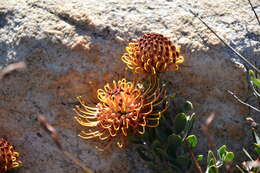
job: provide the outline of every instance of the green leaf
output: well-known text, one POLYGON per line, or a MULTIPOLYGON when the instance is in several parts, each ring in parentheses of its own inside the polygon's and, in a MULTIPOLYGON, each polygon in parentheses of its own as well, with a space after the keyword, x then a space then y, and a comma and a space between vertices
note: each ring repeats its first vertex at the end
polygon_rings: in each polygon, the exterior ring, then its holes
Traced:
POLYGON ((168 144, 167 153, 172 156, 175 156, 177 151, 177 148, 181 146, 182 140, 182 139, 179 135, 173 134, 171 135, 169 135, 167 140, 168 144))
POLYGON ((256 78, 251 78, 251 80, 255 86, 260 87, 260 79, 256 78))
POLYGON ((256 76, 254 72, 255 71, 249 70, 250 79, 255 86, 260 87, 260 79, 256 78, 256 76))
POLYGON ((260 155, 260 144, 258 144, 254 143, 254 149, 258 156, 260 155))
POLYGON ((186 101, 183 106, 184 111, 187 112, 193 109, 193 105, 190 101, 186 101))
POLYGON ((206 171, 206 173, 218 173, 219 172, 217 167, 215 165, 211 165, 213 166, 208 167, 206 171))
POLYGON ((249 74, 251 78, 256 78, 255 75, 254 71, 253 70, 249 70, 249 74))
POLYGON ((181 133, 185 128, 186 127, 187 119, 187 115, 185 113, 181 113, 179 114, 178 114, 175 120, 175 129, 177 134, 181 133))
POLYGON ((187 124, 185 130, 186 132, 185 137, 190 133, 193 127, 195 120, 196 116, 194 112, 193 114, 187 117, 187 124))
POLYGON ((204 156, 202 155, 197 155, 197 161, 202 161, 204 156))
MULTIPOLYGON (((194 123, 196 117, 195 113, 192 113, 189 117, 188 115, 188 120, 189 122, 194 123)), ((192 124, 192 125, 193 125, 194 124, 192 124)))
POLYGON ((198 140, 197 142, 197 137, 195 135, 191 135, 186 138, 186 139, 189 145, 189 147, 194 148, 197 146, 198 140))
POLYGON ((181 136, 177 135, 173 133, 174 134, 169 135, 167 141, 168 141, 168 145, 171 147, 175 146, 179 147, 181 144, 181 140, 182 142, 181 136))
POLYGON ((224 145, 220 147, 217 151, 218 155, 221 160, 224 160, 224 156, 225 157, 227 153, 226 148, 227 148, 226 145, 224 145))
POLYGON ((212 151, 210 149, 208 152, 207 161, 207 165, 210 166, 217 164, 215 163, 217 162, 215 157, 212 151))
POLYGON ((226 155, 223 160, 225 163, 229 163, 229 162, 233 161, 233 160, 235 156, 233 152, 227 152, 226 155))
POLYGON ((253 166, 253 172, 255 173, 259 173, 260 171, 260 167, 259 166, 255 166, 254 168, 253 166))
POLYGON ((141 146, 136 149, 136 150, 141 158, 146 161, 152 161, 152 159, 148 156, 147 156, 145 152, 147 149, 145 149, 145 148, 141 146))

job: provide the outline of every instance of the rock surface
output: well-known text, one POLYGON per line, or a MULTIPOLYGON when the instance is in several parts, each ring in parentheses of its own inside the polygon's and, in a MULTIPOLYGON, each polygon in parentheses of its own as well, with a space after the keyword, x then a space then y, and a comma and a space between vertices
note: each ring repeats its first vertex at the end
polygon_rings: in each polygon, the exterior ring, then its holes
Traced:
MULTIPOLYGON (((214 138, 217 147, 225 143, 231 151, 238 152, 252 140, 244 119, 248 112, 247 108, 235 101, 226 91, 230 90, 243 99, 248 95, 245 70, 240 60, 197 20, 186 9, 191 9, 201 14, 202 18, 233 46, 252 61, 256 61, 256 57, 260 57, 260 28, 254 15, 247 1, 233 0, 172 1, 104 0, 48 0, 1 0, 0 5, 0 66, 4 67, 14 62, 24 61, 28 67, 23 71, 12 73, 0 81, 0 137, 4 137, 14 144, 20 153, 24 166, 16 171, 20 173, 36 173, 41 172, 56 173, 83 172, 80 168, 74 165, 57 150, 50 138, 40 127, 36 120, 37 115, 42 114, 58 130, 65 148, 93 170, 99 173, 138 172, 149 172, 140 160, 130 149, 126 151, 115 149, 108 153, 99 153, 92 144, 77 137, 80 128, 73 119, 74 115, 72 109, 75 104, 75 96, 82 95, 95 98, 96 89, 103 86, 108 81, 124 76, 124 66, 120 59, 125 47, 130 40, 135 39, 148 32, 155 32, 163 34, 182 47, 182 54, 186 58, 185 66, 176 72, 167 72, 164 77, 170 82, 170 90, 177 94, 177 100, 189 100, 193 102, 196 112, 199 116, 194 132, 199 135, 199 146, 196 152, 200 153, 207 151, 207 142, 200 130, 200 126, 211 113, 215 113, 215 118, 210 131, 214 138)), ((256 6, 255 11, 260 14, 260 5, 257 0, 251 1, 256 6)), ((260 118, 255 117, 259 123, 260 118)))

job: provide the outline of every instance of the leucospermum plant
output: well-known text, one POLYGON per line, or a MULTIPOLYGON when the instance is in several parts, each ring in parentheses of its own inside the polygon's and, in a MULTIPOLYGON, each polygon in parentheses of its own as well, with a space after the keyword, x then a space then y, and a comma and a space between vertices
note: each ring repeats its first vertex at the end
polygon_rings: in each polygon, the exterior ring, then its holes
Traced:
MULTIPOLYGON (((190 134, 195 118, 194 114, 190 115, 186 115, 185 112, 191 110, 192 106, 191 102, 186 102, 182 111, 174 110, 172 115, 167 115, 173 112, 169 112, 161 118, 159 126, 155 128, 148 128, 146 133, 143 135, 138 135, 128 138, 132 143, 136 144, 136 149, 140 157, 147 162, 148 166, 156 172, 185 172, 190 170, 191 161, 189 152, 197 145, 197 139, 195 135, 190 135, 190 134)), ((136 41, 128 44, 126 48, 126 53, 121 58, 126 65, 137 74, 145 74, 149 76, 154 76, 155 78, 159 78, 159 74, 168 71, 179 69, 179 65, 184 62, 184 58, 180 54, 180 49, 175 46, 168 38, 160 34, 152 33, 148 33, 136 41)), ((162 82, 159 86, 163 86, 162 82)))
POLYGON ((159 121, 163 112, 167 109, 168 105, 166 97, 166 92, 157 75, 161 72, 172 70, 178 70, 178 65, 184 62, 184 58, 180 54, 180 50, 173 45, 169 39, 160 34, 152 33, 146 34, 137 41, 129 44, 126 50, 127 52, 121 58, 127 65, 131 69, 136 73, 148 74, 150 77, 150 86, 146 89, 138 87, 140 83, 134 82, 129 82, 124 79, 117 81, 115 81, 111 84, 106 84, 103 89, 98 89, 97 93, 97 97, 99 101, 94 107, 88 106, 81 96, 77 97, 80 104, 74 108, 77 115, 75 118, 79 124, 86 128, 78 135, 84 139, 94 139, 102 143, 98 148, 103 149, 107 147, 112 143, 115 142, 119 148, 125 146, 127 137, 136 134, 144 134, 146 127, 155 127, 159 125, 159 121))
POLYGON ((129 43, 126 48, 126 52, 121 58, 124 63, 132 70, 137 73, 150 74, 154 75, 163 72, 173 70, 178 70, 178 65, 184 62, 184 57, 180 56, 180 49, 175 46, 168 38, 160 34, 154 33, 147 33, 135 42, 129 43))
POLYGON ((17 167, 21 166, 21 164, 22 162, 18 159, 19 155, 19 153, 15 151, 14 147, 9 142, 2 138, 0 138, 0 173, 5 172, 17 167))
POLYGON ((157 78, 152 78, 149 86, 146 90, 136 82, 130 82, 125 79, 115 81, 111 84, 106 84, 103 89, 97 89, 97 97, 99 101, 94 107, 90 107, 80 96, 77 98, 81 105, 76 106, 74 110, 78 114, 75 118, 79 124, 86 128, 78 135, 84 139, 97 139, 101 145, 96 147, 104 149, 111 145, 114 141, 120 149, 125 146, 128 136, 136 134, 144 134, 146 127, 154 127, 158 126, 161 115, 168 108, 168 102, 165 95, 166 95, 165 89, 159 86, 159 82, 157 78))

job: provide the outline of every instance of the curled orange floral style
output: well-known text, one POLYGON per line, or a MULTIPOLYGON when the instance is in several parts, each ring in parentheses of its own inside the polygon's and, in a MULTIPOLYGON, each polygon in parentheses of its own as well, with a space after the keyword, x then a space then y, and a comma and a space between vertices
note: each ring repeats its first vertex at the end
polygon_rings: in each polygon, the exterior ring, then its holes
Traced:
POLYGON ((99 101, 94 108, 86 105, 81 96, 77 97, 81 105, 76 106, 74 110, 78 114, 75 118, 79 124, 87 128, 78 135, 84 139, 97 139, 105 142, 99 148, 103 149, 109 146, 114 141, 120 149, 125 145, 127 136, 137 134, 145 134, 145 127, 156 127, 159 123, 160 116, 168 108, 168 102, 165 95, 165 89, 159 87, 159 82, 157 78, 153 78, 150 83, 148 88, 145 91, 140 83, 129 82, 125 79, 115 81, 111 84, 106 84, 103 89, 97 89, 97 97, 99 101))
POLYGON ((19 153, 15 151, 14 147, 8 142, 5 139, 1 138, 0 139, 0 172, 4 172, 8 171, 13 168, 18 167, 21 165, 21 161, 18 160, 19 154, 19 153))
POLYGON ((126 48, 127 53, 122 56, 122 61, 127 64, 127 66, 135 72, 138 73, 150 74, 154 75, 163 72, 173 70, 178 70, 178 65, 184 62, 184 58, 180 54, 180 50, 173 45, 169 39, 160 34, 152 33, 148 33, 136 41, 128 44, 126 48))

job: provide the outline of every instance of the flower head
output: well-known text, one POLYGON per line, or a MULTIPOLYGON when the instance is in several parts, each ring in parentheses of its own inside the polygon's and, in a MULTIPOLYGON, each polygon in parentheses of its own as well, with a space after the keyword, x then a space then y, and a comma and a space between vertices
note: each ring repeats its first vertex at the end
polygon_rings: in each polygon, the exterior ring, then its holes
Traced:
POLYGON ((183 63, 184 59, 180 54, 180 50, 175 47, 168 38, 160 34, 151 33, 146 34, 138 40, 132 43, 129 43, 126 49, 127 53, 122 56, 122 61, 127 64, 128 67, 133 70, 137 73, 143 73, 150 74, 154 75, 161 72, 172 70, 178 70, 178 64, 183 63))
POLYGON ((82 138, 87 139, 98 139, 104 141, 105 145, 109 145, 113 141, 117 143, 118 147, 122 148, 125 144, 126 137, 137 133, 144 134, 146 127, 156 127, 159 123, 162 112, 166 110, 168 106, 165 95, 165 89, 160 89, 158 79, 155 79, 149 86, 147 90, 143 90, 137 83, 129 82, 125 79, 117 81, 113 81, 113 84, 106 84, 103 89, 97 89, 97 96, 99 100, 95 107, 88 107, 81 97, 77 97, 81 105, 75 107, 75 112, 79 116, 75 117, 79 124, 86 127, 88 131, 83 131, 78 135, 82 138))
POLYGON ((4 172, 16 167, 19 167, 21 165, 21 161, 18 160, 19 154, 19 153, 15 151, 14 147, 8 142, 2 138, 0 138, 0 172, 4 172))

